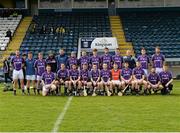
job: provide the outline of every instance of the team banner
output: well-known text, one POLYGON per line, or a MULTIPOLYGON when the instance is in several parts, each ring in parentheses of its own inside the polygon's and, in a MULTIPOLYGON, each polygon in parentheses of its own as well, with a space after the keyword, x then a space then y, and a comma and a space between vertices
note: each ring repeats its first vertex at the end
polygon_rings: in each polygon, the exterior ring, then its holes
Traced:
POLYGON ((105 48, 106 47, 110 49, 116 49, 118 47, 117 40, 115 37, 102 37, 98 38, 81 38, 80 43, 81 41, 81 48, 85 49, 83 48, 90 49, 88 48, 92 49, 96 49, 94 48, 101 50, 105 48))

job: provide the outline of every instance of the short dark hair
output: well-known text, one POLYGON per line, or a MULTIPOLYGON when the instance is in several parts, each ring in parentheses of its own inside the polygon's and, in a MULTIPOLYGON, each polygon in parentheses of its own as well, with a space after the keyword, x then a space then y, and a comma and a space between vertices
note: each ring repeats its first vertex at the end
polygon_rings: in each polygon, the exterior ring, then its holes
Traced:
POLYGON ((97 52, 97 49, 93 49, 93 52, 97 52))
POLYGON ((104 50, 109 50, 109 48, 105 47, 104 50))

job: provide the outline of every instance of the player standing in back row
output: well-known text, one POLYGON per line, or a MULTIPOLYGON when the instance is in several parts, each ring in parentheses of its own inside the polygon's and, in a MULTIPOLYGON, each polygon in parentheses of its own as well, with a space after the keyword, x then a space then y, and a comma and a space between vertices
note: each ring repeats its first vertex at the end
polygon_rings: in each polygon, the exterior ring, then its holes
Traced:
POLYGON ((144 71, 146 78, 148 75, 148 69, 150 61, 150 58, 146 55, 146 51, 145 48, 142 48, 141 50, 141 54, 142 55, 138 56, 137 61, 139 61, 141 63, 141 67, 144 71))
POLYGON ((164 55, 160 53, 160 48, 158 45, 155 49, 155 53, 156 54, 152 55, 152 64, 156 71, 156 73, 159 73, 163 71, 163 65, 165 61, 165 59, 164 55))
POLYGON ((21 56, 20 58, 20 53, 17 49, 16 54, 13 58, 12 60, 13 72, 13 80, 14 84, 13 85, 14 95, 16 95, 16 89, 18 82, 19 79, 20 81, 20 82, 23 96, 25 94, 24 89, 24 77, 23 73, 22 68, 25 62, 23 58, 21 56))

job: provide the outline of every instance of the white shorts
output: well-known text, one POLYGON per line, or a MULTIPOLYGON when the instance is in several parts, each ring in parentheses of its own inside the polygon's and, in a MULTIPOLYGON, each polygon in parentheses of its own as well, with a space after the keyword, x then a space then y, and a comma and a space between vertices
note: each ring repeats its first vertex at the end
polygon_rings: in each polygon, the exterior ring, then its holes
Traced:
POLYGON ((112 80, 110 81, 114 84, 121 84, 121 81, 117 80, 112 80))
POLYGON ((29 80, 33 81, 34 80, 36 79, 35 75, 26 75, 26 79, 29 80))
POLYGON ((156 73, 158 73, 158 74, 163 71, 163 68, 155 68, 156 73))
POLYGON ((51 84, 47 84, 49 85, 44 85, 42 90, 45 94, 46 93, 51 89, 51 84))
POLYGON ((17 79, 23 80, 24 78, 23 72, 22 69, 18 71, 14 69, 13 72, 13 80, 19 80, 17 79))
POLYGON ((42 80, 42 76, 37 75, 36 79, 38 80, 36 81, 41 81, 42 80))
POLYGON ((146 78, 148 75, 148 70, 146 69, 142 69, 144 70, 144 74, 146 78))

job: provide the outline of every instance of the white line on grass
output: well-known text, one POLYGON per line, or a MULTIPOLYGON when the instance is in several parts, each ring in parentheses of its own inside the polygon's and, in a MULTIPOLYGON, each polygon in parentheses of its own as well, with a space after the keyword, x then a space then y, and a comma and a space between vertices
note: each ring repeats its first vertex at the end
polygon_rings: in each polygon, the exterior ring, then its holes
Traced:
POLYGON ((68 109, 73 97, 69 97, 63 109, 63 110, 59 115, 55 123, 54 122, 54 126, 51 132, 58 132, 59 129, 62 122, 67 111, 67 109, 68 109))

